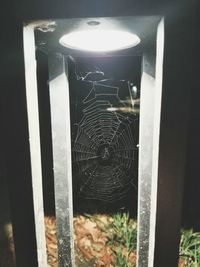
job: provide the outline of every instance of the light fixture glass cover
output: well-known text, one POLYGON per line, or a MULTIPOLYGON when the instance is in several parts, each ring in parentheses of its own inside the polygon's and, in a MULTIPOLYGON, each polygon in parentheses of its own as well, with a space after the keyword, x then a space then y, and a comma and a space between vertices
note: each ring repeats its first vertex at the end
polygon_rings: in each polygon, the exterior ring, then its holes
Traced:
POLYGON ((67 34, 61 37, 59 41, 61 45, 62 45, 68 48, 92 52, 100 52, 115 51, 125 49, 136 46, 136 45, 140 43, 140 38, 135 34, 129 32, 117 30, 84 30, 82 31, 75 31, 67 34))

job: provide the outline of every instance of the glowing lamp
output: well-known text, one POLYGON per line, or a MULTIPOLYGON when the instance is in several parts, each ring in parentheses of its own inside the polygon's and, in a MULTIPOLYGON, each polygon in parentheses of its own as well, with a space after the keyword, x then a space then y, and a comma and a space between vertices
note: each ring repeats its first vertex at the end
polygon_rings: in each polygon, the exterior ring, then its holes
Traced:
POLYGON ((60 44, 68 48, 73 49, 91 52, 104 52, 115 51, 130 48, 135 46, 139 44, 140 43, 140 39, 136 34, 124 31, 116 30, 107 30, 93 29, 91 30, 75 31, 64 35, 59 39, 60 44))

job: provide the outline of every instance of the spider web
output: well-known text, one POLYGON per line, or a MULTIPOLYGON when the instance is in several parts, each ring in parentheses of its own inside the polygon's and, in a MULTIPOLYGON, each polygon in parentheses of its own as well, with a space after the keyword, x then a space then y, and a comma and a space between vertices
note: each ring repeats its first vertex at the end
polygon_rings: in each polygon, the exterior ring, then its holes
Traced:
POLYGON ((75 171, 79 173, 81 178, 79 180, 79 193, 90 199, 102 200, 108 202, 113 202, 125 197, 130 189, 136 186, 136 183, 134 175, 134 156, 137 144, 134 135, 134 123, 138 118, 137 114, 120 112, 116 111, 118 107, 126 107, 126 104, 119 98, 119 88, 103 84, 93 83, 93 87, 87 96, 82 101, 83 107, 83 115, 81 119, 77 124, 78 128, 72 150, 73 154, 73 162, 75 171))

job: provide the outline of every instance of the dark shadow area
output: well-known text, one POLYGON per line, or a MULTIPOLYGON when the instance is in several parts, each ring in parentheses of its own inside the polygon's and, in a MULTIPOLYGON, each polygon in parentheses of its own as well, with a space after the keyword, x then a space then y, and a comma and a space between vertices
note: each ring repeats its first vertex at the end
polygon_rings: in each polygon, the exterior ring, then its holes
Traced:
POLYGON ((37 50, 36 54, 37 64, 37 73, 38 91, 39 109, 40 131, 41 148, 42 168, 43 190, 44 209, 45 215, 55 215, 55 202, 54 187, 53 164, 52 152, 51 129, 50 107, 49 96, 49 89, 48 82, 49 78, 48 67, 48 58, 45 54, 38 50, 37 50))

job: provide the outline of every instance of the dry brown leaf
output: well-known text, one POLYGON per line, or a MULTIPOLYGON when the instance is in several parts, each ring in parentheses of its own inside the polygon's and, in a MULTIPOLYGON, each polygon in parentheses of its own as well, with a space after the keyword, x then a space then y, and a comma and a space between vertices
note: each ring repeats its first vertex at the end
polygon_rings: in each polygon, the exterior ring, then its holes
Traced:
POLYGON ((185 266, 185 261, 182 257, 181 259, 180 257, 178 267, 185 267, 186 265, 185 266))

